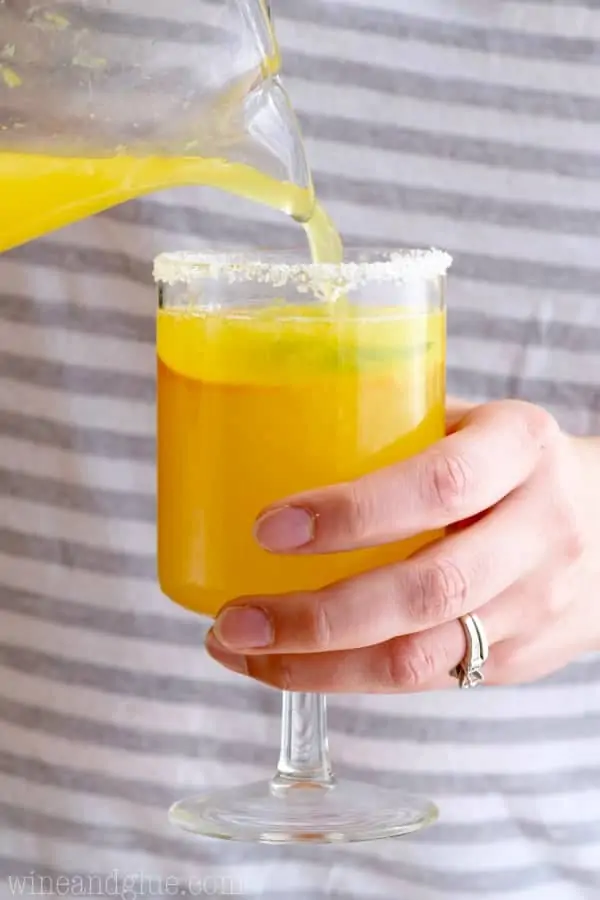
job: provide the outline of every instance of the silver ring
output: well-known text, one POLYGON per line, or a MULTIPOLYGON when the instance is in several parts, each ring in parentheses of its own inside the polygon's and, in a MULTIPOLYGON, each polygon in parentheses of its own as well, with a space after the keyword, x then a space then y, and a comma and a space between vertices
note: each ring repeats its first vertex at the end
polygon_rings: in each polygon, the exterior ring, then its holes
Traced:
POLYGON ((467 614, 458 620, 464 629, 467 641, 467 650, 463 659, 456 668, 451 671, 451 676, 458 679, 460 689, 468 689, 476 687, 484 681, 483 667, 489 656, 489 645, 482 622, 476 615, 467 614))

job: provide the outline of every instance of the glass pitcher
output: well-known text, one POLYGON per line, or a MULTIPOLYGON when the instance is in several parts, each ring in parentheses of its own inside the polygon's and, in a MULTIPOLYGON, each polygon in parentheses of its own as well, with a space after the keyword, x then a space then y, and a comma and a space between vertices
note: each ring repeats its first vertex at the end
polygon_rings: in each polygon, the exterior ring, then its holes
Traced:
POLYGON ((301 221, 310 218, 315 197, 297 123, 279 76, 280 56, 266 0, 122 0, 0 0, 0 251, 124 201, 158 189, 185 184, 202 184, 221 188, 285 211, 301 221))

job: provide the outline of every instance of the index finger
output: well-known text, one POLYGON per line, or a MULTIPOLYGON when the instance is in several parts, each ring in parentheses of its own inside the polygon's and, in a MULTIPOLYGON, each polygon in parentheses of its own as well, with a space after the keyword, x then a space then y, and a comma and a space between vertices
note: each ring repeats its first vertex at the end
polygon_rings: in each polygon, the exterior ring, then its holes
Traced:
POLYGON ((459 429, 421 454, 353 481, 298 495, 269 508, 258 518, 255 537, 265 549, 278 553, 324 553, 344 551, 390 543, 457 523, 490 509, 527 480, 539 462, 541 454, 559 432, 556 421, 541 408, 519 401, 502 401, 475 408, 465 416, 459 429))

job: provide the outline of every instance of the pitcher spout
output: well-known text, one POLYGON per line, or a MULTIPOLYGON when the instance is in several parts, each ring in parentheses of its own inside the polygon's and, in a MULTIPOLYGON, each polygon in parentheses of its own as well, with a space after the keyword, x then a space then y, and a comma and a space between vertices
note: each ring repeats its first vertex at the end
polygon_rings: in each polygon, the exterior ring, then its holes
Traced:
POLYGON ((246 135, 237 148, 231 148, 231 161, 245 163, 276 182, 292 185, 298 189, 294 194, 296 201, 295 207, 284 210, 299 221, 304 221, 311 217, 315 201, 312 179, 298 122, 286 91, 278 75, 273 75, 260 84, 248 95, 245 108, 246 118, 246 135))

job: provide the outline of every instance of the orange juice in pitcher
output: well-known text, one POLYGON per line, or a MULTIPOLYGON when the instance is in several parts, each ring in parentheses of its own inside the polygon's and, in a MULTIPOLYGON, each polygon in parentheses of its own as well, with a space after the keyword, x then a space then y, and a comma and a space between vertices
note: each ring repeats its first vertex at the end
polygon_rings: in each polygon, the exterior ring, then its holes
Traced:
POLYGON ((321 210, 316 209, 311 177, 296 119, 279 75, 280 55, 265 0, 173 0, 161 9, 161 17, 132 16, 124 2, 106 4, 105 0, 76 0, 67 4, 54 1, 38 6, 19 3, 0 6, 0 252, 115 205, 151 192, 184 185, 201 185, 222 189, 281 211, 308 225, 312 250, 317 258, 340 257, 339 238, 321 210))

